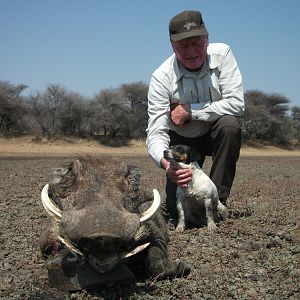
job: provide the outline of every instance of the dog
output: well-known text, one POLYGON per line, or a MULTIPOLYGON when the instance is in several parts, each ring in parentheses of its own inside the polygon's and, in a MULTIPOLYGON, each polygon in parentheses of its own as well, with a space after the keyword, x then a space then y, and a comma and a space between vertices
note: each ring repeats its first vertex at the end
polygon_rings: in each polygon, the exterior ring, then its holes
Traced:
POLYGON ((228 208, 220 202, 216 186, 208 176, 204 172, 196 161, 192 161, 193 157, 193 153, 190 147, 185 145, 175 145, 164 151, 164 158, 169 161, 173 169, 187 168, 192 170, 192 180, 188 183, 187 187, 177 187, 176 196, 177 199, 176 204, 178 212, 178 223, 175 230, 178 232, 182 232, 186 229, 188 224, 198 227, 205 225, 207 225, 209 232, 213 232, 216 228, 216 222, 226 219, 229 215, 228 208))

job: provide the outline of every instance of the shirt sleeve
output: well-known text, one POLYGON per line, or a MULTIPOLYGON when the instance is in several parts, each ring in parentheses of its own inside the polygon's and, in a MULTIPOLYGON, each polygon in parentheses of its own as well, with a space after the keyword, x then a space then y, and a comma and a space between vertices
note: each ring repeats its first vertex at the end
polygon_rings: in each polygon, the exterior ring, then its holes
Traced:
POLYGON ((242 77, 236 61, 231 50, 228 45, 220 63, 219 70, 219 74, 218 83, 222 98, 217 101, 207 102, 204 104, 191 104, 191 116, 193 120, 198 120, 212 122, 216 120, 221 116, 226 115, 242 116, 244 112, 244 94, 243 90, 242 77))
POLYGON ((170 140, 168 133, 169 129, 168 122, 170 109, 169 94, 168 90, 161 80, 156 77, 153 74, 149 85, 148 100, 148 115, 149 115, 147 131, 147 145, 149 154, 159 167, 160 163, 164 150, 168 149, 170 140))

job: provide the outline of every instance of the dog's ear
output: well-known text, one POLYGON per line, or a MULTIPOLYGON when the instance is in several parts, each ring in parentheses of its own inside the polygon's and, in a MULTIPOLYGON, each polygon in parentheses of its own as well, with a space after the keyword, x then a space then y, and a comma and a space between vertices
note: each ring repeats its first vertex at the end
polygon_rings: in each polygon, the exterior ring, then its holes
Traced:
POLYGON ((201 158, 201 156, 200 155, 196 149, 192 149, 191 151, 190 158, 191 162, 200 160, 201 158))

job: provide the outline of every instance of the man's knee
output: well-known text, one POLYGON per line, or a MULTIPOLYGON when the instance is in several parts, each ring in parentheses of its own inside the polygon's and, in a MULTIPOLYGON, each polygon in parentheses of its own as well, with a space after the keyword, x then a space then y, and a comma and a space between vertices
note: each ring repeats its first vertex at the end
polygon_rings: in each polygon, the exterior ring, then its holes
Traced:
POLYGON ((216 121, 216 125, 220 128, 224 127, 228 127, 241 128, 239 120, 236 116, 228 115, 226 115, 221 117, 216 121))
POLYGON ((212 133, 213 137, 220 135, 226 138, 235 138, 240 139, 241 135, 241 126, 239 121, 235 116, 227 115, 222 117, 217 120, 213 127, 212 133))
POLYGON ((232 126, 226 126, 222 128, 221 131, 220 131, 225 138, 235 138, 239 139, 241 135, 241 128, 234 127, 232 126))

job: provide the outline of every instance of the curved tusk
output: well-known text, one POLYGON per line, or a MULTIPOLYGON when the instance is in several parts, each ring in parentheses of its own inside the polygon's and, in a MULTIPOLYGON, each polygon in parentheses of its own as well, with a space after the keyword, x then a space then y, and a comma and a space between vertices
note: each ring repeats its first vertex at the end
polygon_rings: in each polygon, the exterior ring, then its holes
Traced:
POLYGON ((80 256, 84 256, 84 254, 72 244, 68 241, 60 236, 58 236, 58 238, 70 251, 70 252, 76 256, 78 255, 80 256))
POLYGON ((123 258, 127 258, 136 254, 142 251, 150 245, 149 241, 148 243, 146 243, 137 247, 136 248, 129 252, 122 252, 120 255, 121 260, 123 258))
POLYGON ((49 197, 48 194, 49 184, 46 184, 42 190, 41 195, 42 205, 43 203, 44 208, 48 214, 48 215, 56 218, 57 219, 61 219, 62 215, 62 214, 61 210, 57 207, 49 197))
POLYGON ((142 213, 140 217, 140 221, 141 223, 144 222, 153 216, 156 212, 160 206, 161 204, 161 200, 159 192, 155 189, 153 190, 154 198, 153 202, 149 209, 142 213))

